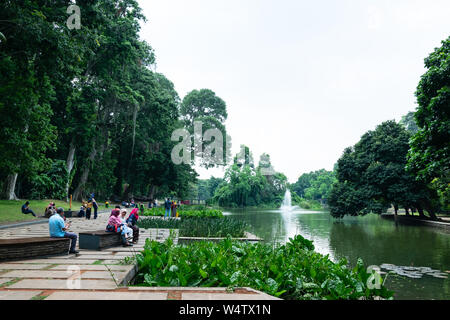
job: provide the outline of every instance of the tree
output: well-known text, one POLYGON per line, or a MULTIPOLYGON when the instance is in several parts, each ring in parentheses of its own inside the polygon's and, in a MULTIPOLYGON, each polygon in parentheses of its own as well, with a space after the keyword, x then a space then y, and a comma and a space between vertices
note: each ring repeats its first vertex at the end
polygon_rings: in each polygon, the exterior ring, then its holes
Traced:
POLYGON ((336 179, 335 178, 334 172, 326 171, 325 168, 317 171, 308 173, 302 174, 297 181, 297 182, 291 185, 291 189, 299 196, 306 199, 311 200, 318 200, 325 201, 329 197, 331 190, 332 186, 336 179))
POLYGON ((415 115, 415 119, 420 130, 412 137, 411 148, 408 155, 408 170, 414 174, 420 181, 431 184, 441 195, 448 206, 450 195, 450 37, 448 39, 442 42, 442 46, 438 48, 425 59, 425 66, 428 70, 422 77, 419 83, 416 93, 418 105, 415 115))
POLYGON ((340 217, 347 215, 363 215, 371 212, 380 214, 393 204, 396 214, 400 205, 408 212, 411 208, 417 209, 422 217, 424 216, 423 209, 427 210, 431 217, 436 220, 435 211, 436 194, 424 184, 419 182, 405 170, 407 153, 409 148, 410 133, 401 125, 393 121, 387 121, 378 126, 374 131, 368 131, 354 147, 347 148, 342 156, 337 162, 336 173, 337 182, 333 185, 329 200, 330 211, 333 216, 340 217))
POLYGON ((419 131, 419 127, 417 125, 415 118, 415 113, 413 112, 408 112, 405 116, 404 115, 399 123, 404 126, 407 131, 414 135, 415 134, 419 131))
POLYGON ((224 181, 215 191, 213 202, 225 207, 235 207, 258 206, 262 205, 266 206, 279 207, 283 199, 286 190, 287 180, 285 174, 274 172, 274 175, 265 175, 267 160, 271 158, 267 154, 263 154, 260 163, 265 166, 254 167, 252 154, 247 146, 241 146, 241 152, 235 156, 233 164, 225 171, 224 181))
MULTIPOLYGON (((181 103, 180 110, 181 115, 186 127, 190 133, 194 144, 198 141, 202 141, 192 148, 194 158, 196 156, 201 159, 201 165, 207 168, 226 165, 228 158, 229 142, 229 138, 226 131, 225 122, 228 116, 226 109, 226 103, 211 90, 207 89, 193 90, 186 95, 181 103), (221 145, 222 149, 222 157, 217 161, 214 153, 208 154, 205 150, 208 144, 203 141, 204 135, 209 130, 218 130, 221 134, 223 140, 221 145), (201 131, 199 126, 196 126, 196 123, 201 123, 201 131)), ((211 143, 214 143, 214 139, 211 143)))

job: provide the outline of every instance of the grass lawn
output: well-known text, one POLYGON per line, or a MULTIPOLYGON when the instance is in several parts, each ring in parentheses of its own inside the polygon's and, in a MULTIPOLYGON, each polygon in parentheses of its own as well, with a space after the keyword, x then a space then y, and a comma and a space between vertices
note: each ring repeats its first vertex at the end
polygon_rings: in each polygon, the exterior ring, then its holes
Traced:
MULTIPOLYGON (((39 220, 39 218, 35 218, 30 214, 22 214, 21 209, 22 205, 27 201, 25 200, 16 201, 0 200, 0 225, 5 224, 16 222, 21 222, 28 221, 39 220)), ((69 208, 69 204, 67 202, 59 200, 29 200, 30 202, 29 208, 34 211, 37 216, 43 216, 46 206, 52 201, 56 203, 56 207, 62 207, 66 210, 70 209, 69 208)), ((72 201, 72 210, 78 211, 81 205, 81 202, 72 201)))

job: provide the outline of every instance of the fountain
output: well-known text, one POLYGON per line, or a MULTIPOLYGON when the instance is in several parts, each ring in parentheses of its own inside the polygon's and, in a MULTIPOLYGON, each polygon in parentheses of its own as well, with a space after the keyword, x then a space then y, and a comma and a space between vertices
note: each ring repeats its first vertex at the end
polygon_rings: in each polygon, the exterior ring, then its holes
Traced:
POLYGON ((292 208, 291 197, 291 193, 289 189, 287 189, 281 206, 280 209, 283 211, 292 211, 293 207, 292 208))

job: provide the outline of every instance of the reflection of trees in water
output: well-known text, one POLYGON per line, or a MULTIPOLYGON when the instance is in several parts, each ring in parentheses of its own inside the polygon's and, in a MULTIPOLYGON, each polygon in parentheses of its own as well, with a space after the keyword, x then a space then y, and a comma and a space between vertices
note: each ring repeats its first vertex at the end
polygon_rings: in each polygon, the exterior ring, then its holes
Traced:
MULTIPOLYGON (((430 228, 407 226, 396 226, 392 221, 375 221, 371 223, 349 223, 336 221, 332 224, 330 232, 330 246, 338 258, 346 256, 351 266, 355 264, 358 258, 363 258, 365 265, 379 265, 383 263, 388 263, 401 266, 429 267, 443 271, 450 270, 450 239, 449 235, 430 228)), ((406 299, 450 299, 450 279, 437 279, 430 276, 425 276, 421 279, 412 279, 394 276, 389 276, 386 285, 396 292, 396 298, 406 299)))
POLYGON ((384 263, 389 263, 397 265, 403 265, 426 266, 443 270, 450 268, 450 238, 446 235, 427 228, 411 226, 400 226, 396 227, 391 221, 382 221, 377 219, 377 221, 371 224, 348 223, 336 221, 332 224, 330 232, 330 246, 335 253, 337 257, 346 257, 352 265, 356 262, 357 258, 361 257, 365 263, 378 265, 384 263))
POLYGON ((286 232, 284 219, 278 213, 266 212, 262 213, 255 213, 238 215, 234 215, 234 217, 247 222, 250 226, 251 230, 250 231, 259 237, 269 242, 272 242, 276 240, 284 239, 286 232))

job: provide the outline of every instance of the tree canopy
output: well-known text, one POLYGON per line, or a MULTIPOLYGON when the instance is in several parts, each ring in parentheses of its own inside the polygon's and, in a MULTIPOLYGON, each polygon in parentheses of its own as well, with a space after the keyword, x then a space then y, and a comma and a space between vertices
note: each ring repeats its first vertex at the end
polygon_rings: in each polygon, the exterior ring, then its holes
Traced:
POLYGON ((346 215, 363 215, 371 212, 380 214, 392 205, 397 209, 401 206, 408 210, 413 208, 418 210, 422 216, 425 208, 433 218, 436 218, 434 214, 436 209, 436 194, 424 184, 419 182, 405 170, 407 153, 409 149, 409 141, 411 134, 401 125, 393 121, 387 121, 378 126, 374 131, 368 131, 355 146, 346 149, 337 163, 336 170, 337 181, 333 186, 330 194, 329 203, 331 214, 336 217, 342 217, 346 215))

